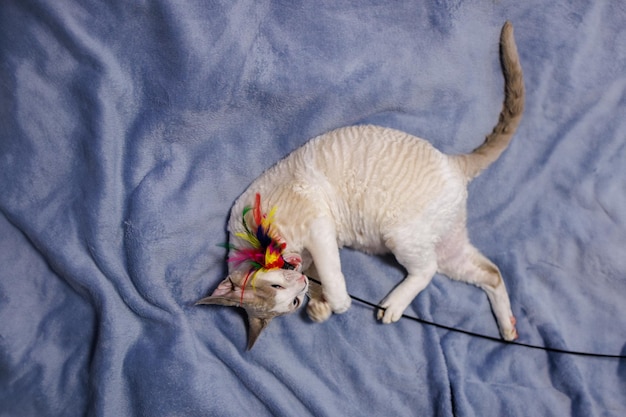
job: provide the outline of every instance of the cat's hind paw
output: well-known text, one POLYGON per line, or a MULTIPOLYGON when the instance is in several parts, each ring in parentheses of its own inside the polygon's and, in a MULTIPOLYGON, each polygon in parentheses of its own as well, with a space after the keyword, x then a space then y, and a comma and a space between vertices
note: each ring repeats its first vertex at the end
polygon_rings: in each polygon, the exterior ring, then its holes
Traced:
POLYGON ((326 301, 315 299, 310 299, 307 306, 307 313, 309 317, 312 321, 320 323, 326 321, 332 314, 332 310, 330 306, 326 301))
POLYGON ((510 324, 502 327, 500 330, 503 338, 508 341, 513 341, 517 339, 518 339, 518 333, 515 326, 516 322, 515 316, 511 316, 510 319, 510 324))

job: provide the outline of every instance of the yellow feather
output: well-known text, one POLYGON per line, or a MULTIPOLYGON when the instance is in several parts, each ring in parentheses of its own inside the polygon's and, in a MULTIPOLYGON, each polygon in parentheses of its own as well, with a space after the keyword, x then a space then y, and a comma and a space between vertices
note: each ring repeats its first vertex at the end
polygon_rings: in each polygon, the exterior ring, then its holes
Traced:
POLYGON ((256 236, 246 232, 239 232, 235 233, 235 236, 239 237, 248 242, 254 247, 256 248, 260 247, 260 243, 256 237, 256 236))

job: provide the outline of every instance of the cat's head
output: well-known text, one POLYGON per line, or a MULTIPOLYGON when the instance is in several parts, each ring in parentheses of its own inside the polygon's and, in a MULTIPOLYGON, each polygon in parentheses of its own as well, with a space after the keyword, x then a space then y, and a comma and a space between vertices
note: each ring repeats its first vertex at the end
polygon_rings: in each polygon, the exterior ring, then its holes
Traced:
POLYGON ((243 269, 238 269, 231 272, 227 278, 222 281, 211 295, 200 300, 197 304, 219 305, 245 308, 248 318, 248 349, 251 349, 263 329, 265 329, 274 317, 295 312, 304 302, 304 298, 308 289, 308 278, 300 272, 300 257, 291 257, 287 266, 293 269, 257 270, 251 280, 250 271, 243 269))

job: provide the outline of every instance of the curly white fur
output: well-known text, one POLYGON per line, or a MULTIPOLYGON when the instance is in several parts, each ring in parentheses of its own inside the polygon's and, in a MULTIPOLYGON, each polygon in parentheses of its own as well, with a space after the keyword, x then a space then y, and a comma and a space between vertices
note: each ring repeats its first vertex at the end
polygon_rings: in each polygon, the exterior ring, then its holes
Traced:
MULTIPOLYGON (((497 158, 507 146, 520 121, 524 105, 524 91, 522 73, 513 37, 512 26, 507 22, 503 27, 501 39, 502 62, 505 79, 505 100, 498 124, 480 147, 468 155, 449 156, 440 152, 424 140, 396 130, 371 125, 342 128, 313 139, 271 168, 251 184, 234 205, 229 223, 230 242, 240 247, 236 233, 243 231, 240 216, 244 207, 252 204, 257 193, 261 194, 265 212, 276 206, 274 228, 287 243, 286 252, 303 271, 319 277, 323 288, 312 291, 307 311, 314 321, 325 321, 333 313, 342 313, 350 307, 350 301, 340 263, 339 248, 348 246, 371 253, 392 252, 409 274, 382 302, 378 316, 385 324, 397 321, 410 303, 428 284, 436 272, 479 286, 487 293, 502 335, 507 341, 518 337, 507 291, 498 268, 470 244, 466 230, 467 183, 497 158)), ((266 272, 257 273, 256 285, 266 289, 255 298, 254 291, 248 291, 249 298, 244 304, 251 321, 251 347, 259 333, 275 315, 293 311, 303 289, 301 279, 286 280, 276 288, 276 271, 266 272), (289 289, 290 283, 297 283, 297 290, 289 289), (282 290, 288 290, 289 297, 283 297, 282 290)), ((246 272, 232 266, 226 287, 232 284, 234 295, 246 272)), ((208 297, 205 302, 233 305, 233 300, 217 301, 208 297)), ((282 271, 287 275, 294 271, 282 271)))

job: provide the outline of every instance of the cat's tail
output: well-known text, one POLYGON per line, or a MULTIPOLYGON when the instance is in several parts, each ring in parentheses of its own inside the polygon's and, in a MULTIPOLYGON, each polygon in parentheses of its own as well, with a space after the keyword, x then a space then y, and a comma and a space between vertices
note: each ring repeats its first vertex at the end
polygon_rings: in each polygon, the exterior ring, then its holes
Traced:
POLYGON ((502 28, 500 40, 500 57, 505 83, 505 98, 498 122, 491 133, 486 138, 485 142, 469 154, 454 156, 460 167, 470 180, 478 175, 499 157, 507 147, 521 120, 524 107, 524 88, 523 75, 513 33, 513 26, 508 20, 502 28))

